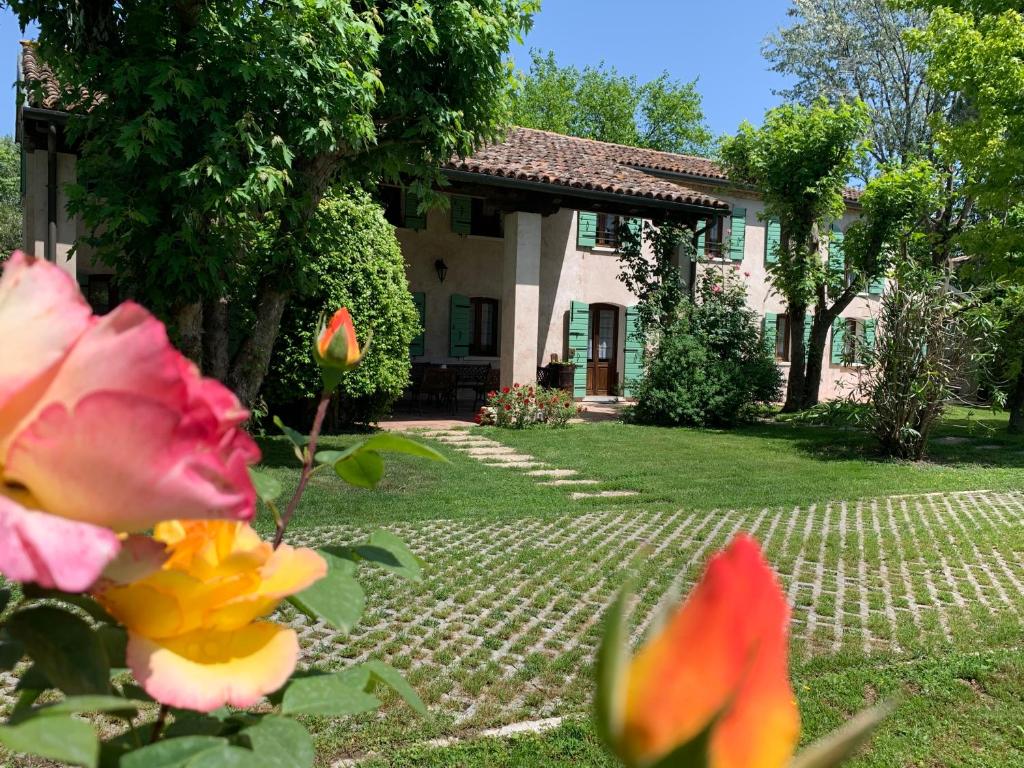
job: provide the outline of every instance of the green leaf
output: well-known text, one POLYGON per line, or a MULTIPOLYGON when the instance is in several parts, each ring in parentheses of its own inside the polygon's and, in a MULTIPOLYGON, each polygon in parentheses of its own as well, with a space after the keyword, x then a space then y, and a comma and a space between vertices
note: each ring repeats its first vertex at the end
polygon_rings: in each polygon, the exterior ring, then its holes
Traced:
POLYGON ((274 764, 252 751, 239 746, 225 745, 199 753, 184 764, 188 768, 274 768, 274 764))
POLYGON ((365 690, 369 684, 370 672, 361 666, 338 673, 318 675, 293 679, 285 691, 281 707, 282 714, 292 715, 299 714, 314 714, 334 716, 351 715, 374 710, 380 705, 380 701, 365 690))
POLYGON ((295 453, 300 462, 304 460, 303 454, 305 446, 308 444, 309 440, 307 436, 300 433, 284 424, 280 417, 274 415, 273 419, 274 423, 289 440, 295 449, 295 453))
POLYGON ((427 716, 428 712, 423 701, 412 687, 397 670, 381 661, 377 660, 370 660, 361 665, 370 672, 371 680, 384 684, 392 689, 413 709, 422 716, 427 716))
POLYGON ((263 501, 269 503, 274 501, 282 494, 282 486, 279 480, 266 472, 250 467, 249 472, 250 478, 258 497, 263 501))
POLYGON ((202 753, 217 750, 227 745, 227 741, 222 738, 207 736, 187 736, 164 740, 145 746, 122 757, 119 768, 181 768, 187 765, 191 759, 202 753))
POLYGON ((324 551, 338 557, 356 561, 364 560, 413 581, 420 581, 422 571, 422 561, 412 553, 401 539, 387 531, 379 530, 372 533, 367 543, 350 548, 346 547, 325 547, 324 551))
POLYGON ((97 601, 86 595, 65 593, 54 589, 45 589, 33 584, 27 584, 24 588, 25 596, 32 599, 42 599, 59 601, 70 604, 82 609, 92 618, 98 622, 112 624, 118 623, 97 601))
POLYGON ((384 474, 384 464, 379 454, 372 451, 359 450, 337 461, 334 465, 334 469, 337 475, 346 482, 354 486, 372 490, 378 485, 384 474))
POLYGON ((68 695, 91 694, 105 694, 110 691, 109 680, 110 666, 106 653, 98 635, 84 620, 64 610, 50 606, 40 606, 19 611, 8 620, 7 629, 13 637, 24 645, 26 651, 49 681, 68 695))
POLYGON ((14 725, 0 725, 0 742, 12 752, 29 754, 89 768, 96 766, 99 755, 99 741, 90 723, 67 716, 36 717, 14 725))
POLYGON ((355 571, 355 563, 324 550, 319 550, 319 554, 324 558, 328 565, 328 572, 326 576, 301 592, 288 598, 290 603, 310 617, 322 619, 337 629, 348 632, 356 625, 362 615, 365 604, 365 597, 362 587, 354 577, 355 571))
POLYGON ((598 735, 610 746, 615 748, 618 743, 622 719, 621 705, 622 697, 620 693, 629 653, 628 614, 628 605, 632 595, 632 577, 629 577, 605 615, 602 639, 597 653, 595 669, 596 673, 595 714, 598 735))
POLYGON ((123 626, 101 625, 96 630, 111 668, 122 669, 127 667, 126 657, 127 633, 123 626))
POLYGON ((11 591, 8 589, 0 589, 0 614, 5 610, 11 599, 12 595, 11 591))
POLYGON ((839 765, 853 755, 868 739, 877 726, 895 709, 894 702, 885 702, 860 712, 838 729, 813 743, 797 755, 791 763, 789 768, 828 768, 839 765))
POLYGON ((394 433, 388 432, 381 432, 366 440, 362 449, 379 452, 401 453, 437 461, 445 462, 448 460, 441 454, 432 448, 394 433))
POLYGON ((93 695, 70 696, 57 703, 45 705, 29 710, 25 715, 18 717, 19 721, 32 717, 46 717, 73 714, 102 712, 115 714, 123 717, 130 717, 137 713, 140 702, 129 700, 115 696, 93 695))
POLYGON ((257 724, 244 729, 239 735, 240 740, 247 740, 251 750, 275 768, 309 768, 313 765, 315 754, 312 738, 303 726, 291 719, 275 716, 266 716, 257 724))

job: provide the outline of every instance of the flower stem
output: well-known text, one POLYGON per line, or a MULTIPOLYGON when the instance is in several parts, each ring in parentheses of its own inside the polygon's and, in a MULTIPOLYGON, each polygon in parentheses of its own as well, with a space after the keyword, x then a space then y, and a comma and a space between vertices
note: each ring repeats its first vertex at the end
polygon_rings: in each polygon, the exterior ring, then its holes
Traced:
POLYGON ((153 727, 149 741, 151 744, 157 741, 163 730, 170 707, 167 705, 161 705, 159 711, 158 715, 153 727))
POLYGON ((324 389, 321 394, 320 399, 309 436, 309 440, 304 453, 304 458, 302 471, 298 485, 286 508, 277 523, 273 544, 275 549, 282 543, 285 531, 293 515, 297 508, 314 468, 314 459, 320 432, 332 394, 330 389, 324 389))

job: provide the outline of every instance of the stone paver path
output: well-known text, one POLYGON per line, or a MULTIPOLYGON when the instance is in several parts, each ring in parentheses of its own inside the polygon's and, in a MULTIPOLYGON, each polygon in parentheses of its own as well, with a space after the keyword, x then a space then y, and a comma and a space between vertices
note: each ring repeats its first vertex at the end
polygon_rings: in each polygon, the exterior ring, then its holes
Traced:
POLYGON ((572 490, 573 487, 600 485, 600 480, 579 477, 576 470, 556 468, 492 439, 457 428, 445 428, 422 431, 409 435, 413 437, 427 437, 438 441, 488 466, 497 466, 512 469, 525 470, 525 474, 541 485, 570 487, 569 500, 576 501, 587 499, 607 499, 637 496, 639 491, 625 489, 613 490, 594 490, 588 491, 572 490))

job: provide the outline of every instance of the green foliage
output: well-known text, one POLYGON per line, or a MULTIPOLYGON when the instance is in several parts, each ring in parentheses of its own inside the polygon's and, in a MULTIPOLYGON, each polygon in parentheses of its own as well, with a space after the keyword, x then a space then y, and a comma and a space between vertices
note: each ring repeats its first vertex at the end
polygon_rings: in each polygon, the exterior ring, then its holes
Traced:
POLYGON ((404 261, 393 227, 385 220, 380 207, 363 192, 352 190, 327 196, 320 205, 308 232, 301 277, 309 292, 293 301, 282 318, 281 331, 263 393, 271 412, 294 412, 296 402, 307 403, 315 399, 321 389, 319 369, 309 356, 316 336, 315 317, 343 306, 348 307, 361 342, 372 332, 372 341, 361 364, 344 374, 339 392, 339 422, 368 424, 386 414, 409 380, 409 345, 419 330, 419 318, 407 286, 404 261))
POLYGON ((794 0, 788 12, 791 23, 765 39, 764 54, 774 70, 795 78, 793 86, 780 92, 785 99, 808 105, 823 95, 832 101, 860 99, 872 109, 870 157, 864 157, 858 172, 866 181, 878 165, 899 164, 930 155, 932 147, 932 118, 947 108, 951 100, 947 95, 932 90, 925 81, 926 60, 922 52, 913 50, 904 36, 905 29, 922 28, 927 22, 927 13, 885 0, 794 0))
POLYGON ((1009 429, 1014 432, 1024 432, 1024 285, 1006 280, 999 280, 985 285, 976 292, 970 312, 976 338, 983 340, 989 353, 973 367, 982 386, 997 403, 1006 405, 1009 411, 1009 429))
POLYGON ((644 424, 706 426, 730 426, 749 418, 751 407, 776 401, 782 377, 774 359, 774 352, 763 343, 756 314, 746 306, 746 291, 742 281, 722 276, 707 270, 701 277, 695 301, 684 301, 676 320, 662 329, 652 340, 654 348, 650 354, 646 372, 636 389, 637 403, 633 411, 633 420, 644 424))
POLYGON ((21 197, 21 150, 10 136, 0 137, 0 259, 7 257, 11 252, 23 246, 23 213, 21 197))
POLYGON ((883 296, 874 348, 860 353, 871 371, 860 384, 861 394, 869 398, 871 405, 870 425, 885 455, 900 459, 919 460, 924 457, 929 437, 953 392, 953 387, 965 371, 968 353, 973 346, 969 337, 969 315, 963 311, 962 302, 939 277, 927 271, 908 271, 900 276, 894 287, 883 296))
POLYGON ((572 66, 559 66, 552 51, 545 55, 533 49, 529 73, 518 72, 518 86, 513 95, 511 120, 517 125, 599 140, 666 151, 706 155, 712 150, 713 137, 706 124, 696 80, 688 82, 673 80, 666 71, 653 80, 641 83, 635 75, 624 75, 603 63, 580 70, 572 66))
POLYGON ((618 254, 620 265, 619 278, 630 292, 637 297, 637 310, 641 331, 645 336, 653 330, 672 322, 687 295, 685 286, 680 279, 679 258, 681 252, 695 254, 690 230, 667 222, 657 227, 646 221, 642 230, 626 227, 620 229, 620 244, 618 254))

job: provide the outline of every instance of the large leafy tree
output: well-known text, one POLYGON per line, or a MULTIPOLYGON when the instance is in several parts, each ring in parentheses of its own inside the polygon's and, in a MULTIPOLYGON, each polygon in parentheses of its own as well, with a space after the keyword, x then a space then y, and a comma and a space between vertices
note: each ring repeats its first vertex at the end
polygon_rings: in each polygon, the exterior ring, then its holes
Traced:
POLYGON ((603 64, 582 68, 559 65, 552 51, 546 54, 533 50, 529 71, 517 73, 518 82, 512 98, 512 121, 518 125, 592 139, 679 153, 708 154, 713 146, 713 136, 706 123, 696 81, 683 82, 671 78, 667 71, 649 82, 642 82, 634 75, 620 74, 614 67, 603 64))
POLYGON ((846 180, 868 148, 864 139, 870 121, 867 107, 860 101, 832 106, 822 98, 808 107, 790 104, 768 111, 761 129, 744 122, 736 136, 726 140, 721 151, 731 179, 755 185, 765 200, 765 216, 779 219, 782 238, 768 276, 774 289, 786 300, 789 323, 791 362, 784 410, 796 412, 818 402, 826 338, 834 321, 868 283, 879 278, 900 251, 899 243, 920 220, 934 196, 934 172, 924 161, 890 168, 871 182, 861 197, 862 219, 849 228, 841 265, 827 258, 825 246, 829 224, 843 217, 846 180), (807 313, 813 307, 808 345, 804 344, 807 313))
POLYGON ((934 89, 957 92, 961 107, 955 115, 936 121, 936 144, 945 161, 962 169, 965 187, 976 202, 972 227, 956 240, 969 259, 963 276, 978 289, 981 296, 990 298, 989 315, 994 318, 992 335, 997 339, 996 371, 990 373, 991 381, 1007 392, 1011 430, 1024 432, 1024 346, 1020 342, 1020 324, 1024 316, 1021 289, 1024 284, 1024 2, 1010 0, 921 0, 921 5, 931 10, 928 27, 911 35, 913 44, 927 57, 927 80, 934 89))
POLYGON ((11 137, 0 137, 0 259, 7 257, 12 251, 22 246, 23 238, 22 224, 23 216, 20 188, 20 150, 11 137))
POLYGON ((67 106, 77 114, 68 131, 80 143, 79 186, 71 189, 71 211, 82 216, 99 257, 114 265, 133 293, 175 323, 183 347, 212 373, 230 383, 244 402, 252 402, 265 375, 285 307, 296 290, 308 225, 322 195, 335 182, 400 176, 427 180, 452 153, 466 154, 499 132, 510 72, 504 59, 510 39, 521 35, 537 5, 534 0, 132 0, 79 0, 58 4, 35 0, 8 0, 23 22, 38 22, 40 51, 62 80, 104 96, 88 110, 74 108, 81 95, 69 92, 67 106), (227 333, 232 301, 255 308, 255 320, 234 340, 227 333), (261 275, 253 294, 238 295, 239 273, 261 275))

